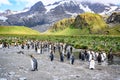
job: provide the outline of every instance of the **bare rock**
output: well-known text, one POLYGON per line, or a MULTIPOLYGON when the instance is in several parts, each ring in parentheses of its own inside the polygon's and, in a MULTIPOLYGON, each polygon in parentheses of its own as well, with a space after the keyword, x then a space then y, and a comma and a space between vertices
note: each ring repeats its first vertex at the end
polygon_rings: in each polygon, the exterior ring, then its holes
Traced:
POLYGON ((11 75, 15 75, 15 72, 10 72, 7 74, 11 75))
POLYGON ((21 77, 17 80, 27 80, 27 78, 25 77, 21 77))
POLYGON ((0 78, 0 80, 8 80, 5 78, 0 78))

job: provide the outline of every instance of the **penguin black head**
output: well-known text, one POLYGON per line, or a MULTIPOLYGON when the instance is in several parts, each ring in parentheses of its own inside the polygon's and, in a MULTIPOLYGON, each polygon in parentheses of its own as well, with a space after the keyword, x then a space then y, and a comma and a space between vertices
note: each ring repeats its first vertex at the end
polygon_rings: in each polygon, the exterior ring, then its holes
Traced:
POLYGON ((32 58, 33 58, 33 55, 28 55, 32 58))

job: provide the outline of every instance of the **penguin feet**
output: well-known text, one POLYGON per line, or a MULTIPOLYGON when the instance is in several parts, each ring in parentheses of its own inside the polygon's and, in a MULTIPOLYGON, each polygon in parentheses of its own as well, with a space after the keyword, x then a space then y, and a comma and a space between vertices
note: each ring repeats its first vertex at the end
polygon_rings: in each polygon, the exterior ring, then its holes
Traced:
POLYGON ((30 71, 34 71, 36 70, 32 70, 30 71))
POLYGON ((38 69, 33 69, 30 71, 38 71, 38 69))
POLYGON ((37 71, 38 71, 38 69, 34 69, 37 71))

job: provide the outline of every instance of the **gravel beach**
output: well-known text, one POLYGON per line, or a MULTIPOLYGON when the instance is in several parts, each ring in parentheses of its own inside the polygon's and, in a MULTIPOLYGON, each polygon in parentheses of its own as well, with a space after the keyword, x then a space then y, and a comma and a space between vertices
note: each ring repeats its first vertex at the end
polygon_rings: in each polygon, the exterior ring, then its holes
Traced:
POLYGON ((4 48, 0 49, 0 80, 120 80, 120 65, 109 65, 105 62, 101 64, 103 65, 98 65, 97 61, 94 70, 90 70, 88 67, 89 63, 85 61, 81 61, 77 59, 75 59, 75 61, 74 65, 71 65, 67 59, 65 57, 65 61, 64 62, 60 62, 58 57, 55 57, 54 61, 51 62, 49 58, 49 52, 45 50, 43 54, 37 54, 34 49, 30 49, 28 50, 25 48, 24 50, 19 47, 21 46, 15 47, 11 46, 10 48, 4 48), (31 71, 31 66, 30 59, 29 55, 32 54, 38 61, 38 71, 31 71), (18 54, 19 51, 23 51, 25 53, 23 54, 18 54))

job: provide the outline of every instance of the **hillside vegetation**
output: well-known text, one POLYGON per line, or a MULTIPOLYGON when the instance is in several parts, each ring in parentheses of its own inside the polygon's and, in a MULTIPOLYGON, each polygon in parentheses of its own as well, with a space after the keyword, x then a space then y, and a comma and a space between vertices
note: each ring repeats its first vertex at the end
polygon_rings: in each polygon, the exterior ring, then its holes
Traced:
MULTIPOLYGON (((120 35, 120 24, 118 23, 113 26, 108 25, 109 23, 107 24, 102 16, 97 14, 91 13, 84 13, 79 15, 74 19, 75 18, 64 19, 57 22, 46 32, 43 34, 54 35, 120 35)), ((114 24, 113 22, 112 25, 114 24)), ((108 18, 109 20, 109 17, 108 18)), ((118 21, 118 18, 117 19, 118 21)))
POLYGON ((73 24, 73 27, 82 29, 87 28, 88 28, 89 32, 92 33, 97 33, 97 34, 101 33, 102 30, 108 27, 107 26, 107 25, 103 19, 103 17, 97 14, 91 13, 83 13, 85 14, 81 14, 77 16, 73 24))
POLYGON ((103 33, 103 29, 106 29, 108 27, 104 20, 103 20, 102 16, 98 15, 99 14, 89 13, 86 13, 78 15, 75 19, 71 18, 72 19, 68 18, 70 19, 64 19, 54 24, 51 29, 46 32, 47 34, 62 35, 72 35, 70 34, 75 35, 80 35, 87 34, 85 35, 90 34, 101 34, 103 33))
POLYGON ((120 24, 117 24, 115 25, 111 27, 110 27, 104 31, 107 35, 120 35, 120 24))
POLYGON ((74 21, 76 19, 72 18, 67 18, 69 19, 66 18, 57 22, 51 27, 49 31, 51 32, 55 32, 63 30, 69 27, 70 27, 70 26, 74 21))
POLYGON ((28 35, 38 35, 41 34, 37 31, 33 30, 30 28, 29 28, 22 26, 0 26, 0 34, 14 34, 23 35, 21 34, 28 35))

